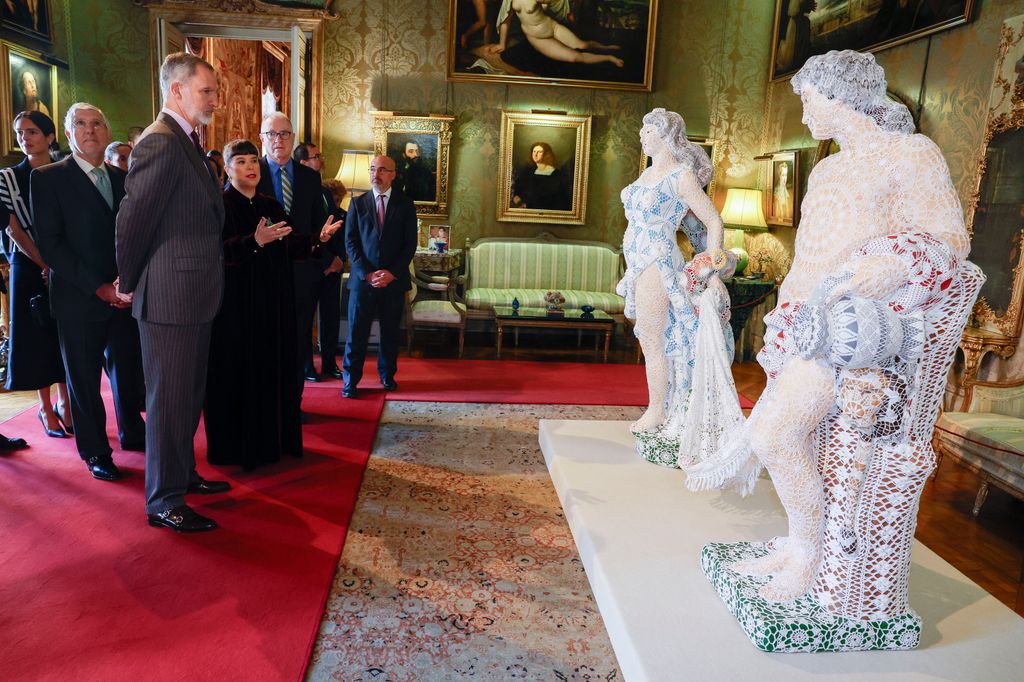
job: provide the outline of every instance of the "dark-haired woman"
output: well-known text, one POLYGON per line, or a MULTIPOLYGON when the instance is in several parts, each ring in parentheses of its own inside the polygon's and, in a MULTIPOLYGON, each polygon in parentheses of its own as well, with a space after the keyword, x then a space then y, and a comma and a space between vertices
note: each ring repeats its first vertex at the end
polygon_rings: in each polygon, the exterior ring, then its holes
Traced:
MULTIPOLYGON (((225 271, 224 302, 213 324, 205 406, 205 420, 209 463, 240 465, 247 469, 278 460, 281 454, 302 455, 299 387, 294 373, 298 361, 292 260, 310 257, 318 245, 309 237, 292 233, 283 210, 273 198, 255 192, 260 178, 259 152, 249 140, 238 140, 229 143, 223 151, 228 186, 224 193, 225 217, 223 236, 225 271)), ((328 219, 319 236, 321 242, 328 241, 341 224, 328 219)))
MULTIPOLYGON (((51 437, 66 438, 68 433, 73 433, 70 404, 56 326, 51 323, 41 325, 38 312, 34 317, 30 300, 45 293, 48 268, 35 244, 29 209, 29 178, 33 169, 51 162, 51 148, 55 140, 55 125, 49 117, 40 111, 26 111, 18 114, 13 121, 17 141, 26 158, 16 166, 0 170, 0 217, 7 226, 7 232, 12 242, 8 256, 11 264, 10 289, 10 349, 6 386, 7 390, 37 390, 39 404, 37 414, 46 434, 51 437), (51 403, 50 388, 56 382, 58 389, 57 405, 51 403)), ((42 299, 35 304, 48 312, 48 306, 42 299)))

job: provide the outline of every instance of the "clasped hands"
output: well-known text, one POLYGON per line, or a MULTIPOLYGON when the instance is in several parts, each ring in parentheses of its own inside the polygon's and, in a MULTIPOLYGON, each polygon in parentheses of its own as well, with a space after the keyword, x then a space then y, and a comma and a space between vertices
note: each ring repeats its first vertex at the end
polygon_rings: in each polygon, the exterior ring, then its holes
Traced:
POLYGON ((113 282, 101 284, 95 292, 98 297, 112 307, 117 308, 126 308, 132 305, 133 293, 122 293, 119 288, 120 284, 118 276, 113 282))
POLYGON ((383 288, 387 286, 392 282, 396 280, 396 277, 389 271, 385 269, 381 269, 370 273, 365 276, 365 280, 374 288, 383 288))

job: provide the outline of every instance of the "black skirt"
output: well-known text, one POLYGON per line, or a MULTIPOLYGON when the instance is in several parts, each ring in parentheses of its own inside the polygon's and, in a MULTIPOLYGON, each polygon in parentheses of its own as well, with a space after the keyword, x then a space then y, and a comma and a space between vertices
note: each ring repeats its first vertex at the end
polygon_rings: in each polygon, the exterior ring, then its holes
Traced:
POLYGON ((56 326, 42 327, 33 318, 29 302, 33 297, 46 292, 40 267, 20 251, 16 251, 11 262, 9 287, 10 293, 10 334, 8 372, 5 386, 7 390, 35 390, 66 381, 65 370, 60 350, 56 326))

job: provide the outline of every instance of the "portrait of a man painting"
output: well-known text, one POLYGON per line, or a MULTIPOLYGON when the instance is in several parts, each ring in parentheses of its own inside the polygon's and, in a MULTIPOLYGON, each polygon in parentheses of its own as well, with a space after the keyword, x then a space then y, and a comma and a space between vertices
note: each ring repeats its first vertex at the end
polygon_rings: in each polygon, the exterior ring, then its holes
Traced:
POLYGON ((436 134, 418 133, 400 133, 390 132, 387 138, 387 153, 396 163, 396 175, 394 183, 400 190, 415 201, 424 202, 435 202, 438 165, 438 139, 436 134))
POLYGON ((499 169, 500 183, 498 203, 498 219, 528 222, 556 222, 566 224, 582 224, 584 219, 590 120, 590 116, 555 114, 534 114, 503 112, 502 145, 499 169))
POLYGON ((451 136, 455 117, 447 114, 405 115, 392 112, 374 112, 374 153, 388 156, 394 160, 396 168, 393 186, 414 200, 418 215, 440 217, 448 216, 448 182, 451 136))
POLYGON ((862 51, 880 50, 965 23, 970 20, 976 0, 776 0, 776 11, 771 76, 773 80, 786 77, 796 72, 809 57, 833 50, 852 49, 862 51))
POLYGON ((650 90, 658 0, 450 0, 448 46, 448 79, 455 81, 490 81, 548 83, 570 86, 595 87, 628 90, 650 90))
POLYGON ((52 42, 52 30, 50 0, 0 0, 0 21, 5 27, 39 40, 47 42, 52 42))

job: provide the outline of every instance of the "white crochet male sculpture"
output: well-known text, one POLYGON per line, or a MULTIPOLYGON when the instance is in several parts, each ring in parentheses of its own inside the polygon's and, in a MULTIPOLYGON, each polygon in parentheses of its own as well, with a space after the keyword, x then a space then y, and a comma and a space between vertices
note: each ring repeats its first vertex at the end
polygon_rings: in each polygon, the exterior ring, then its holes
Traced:
POLYGON ((641 145, 653 162, 636 181, 621 190, 628 226, 622 242, 627 268, 616 289, 625 299, 625 316, 635 320, 634 331, 645 354, 649 399, 648 409, 632 427, 640 456, 659 464, 675 466, 681 452, 685 463, 700 461, 700 448, 717 450, 717 439, 730 423, 734 425, 742 418, 729 369, 732 357, 732 333, 728 325, 729 297, 719 277, 735 267, 735 256, 722 250, 723 223, 716 209, 701 187, 710 181, 713 171, 710 159, 701 148, 687 139, 685 122, 679 114, 658 108, 645 115, 640 133, 641 145), (696 360, 705 361, 695 378, 710 384, 724 375, 721 393, 726 400, 722 415, 711 409, 690 410, 691 425, 686 423, 696 360), (676 232, 682 227, 699 255, 687 264, 676 243, 676 232), (694 350, 700 340, 707 350, 702 358, 696 358, 694 350), (680 439, 686 433, 692 442, 680 446, 680 439))
POLYGON ((731 485, 750 490, 763 463, 789 516, 789 536, 764 543, 710 544, 703 551, 701 565, 754 643, 767 651, 809 651, 913 648, 919 641, 920 621, 907 602, 910 555, 921 490, 935 464, 930 439, 953 354, 984 276, 967 260, 969 242, 960 204, 941 153, 931 139, 916 133, 909 110, 887 98, 884 73, 870 54, 836 50, 810 59, 791 81, 803 104, 803 120, 816 140, 836 139, 842 151, 816 164, 808 180, 792 269, 780 288, 778 307, 767 317, 766 345, 758 357, 768 376, 768 385, 747 421, 714 457, 687 470, 692 489, 731 485))

